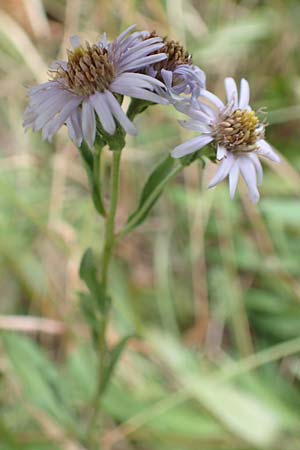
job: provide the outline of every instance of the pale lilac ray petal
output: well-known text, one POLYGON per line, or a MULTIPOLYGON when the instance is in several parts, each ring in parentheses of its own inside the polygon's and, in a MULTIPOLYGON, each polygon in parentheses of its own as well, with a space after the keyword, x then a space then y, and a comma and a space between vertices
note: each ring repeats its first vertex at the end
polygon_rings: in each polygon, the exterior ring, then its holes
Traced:
POLYGON ((126 89, 127 87, 131 88, 132 86, 140 88, 150 89, 151 91, 155 87, 159 87, 164 88, 164 84, 158 80, 147 75, 135 73, 123 73, 116 78, 110 85, 112 91, 116 89, 126 89))
POLYGON ((213 108, 209 105, 205 103, 200 99, 200 101, 198 101, 198 104, 200 108, 203 112, 204 113, 209 116, 211 120, 213 120, 214 124, 218 119, 219 111, 215 108, 213 108))
POLYGON ((43 139, 46 139, 51 140, 52 137, 65 122, 74 109, 78 107, 78 106, 82 100, 82 98, 75 96, 72 97, 64 106, 59 113, 44 126, 42 131, 42 135, 43 139))
POLYGON ((203 97, 208 100, 219 109, 223 109, 225 107, 224 104, 216 95, 205 89, 202 89, 200 98, 203 97))
POLYGON ((163 54, 152 55, 137 59, 122 68, 121 71, 125 71, 136 70, 140 69, 149 64, 153 64, 161 61, 166 59, 168 55, 161 53, 163 54))
POLYGON ((149 53, 153 53, 162 48, 164 44, 160 42, 156 44, 149 48, 145 46, 139 49, 133 48, 134 52, 127 51, 122 58, 119 67, 121 69, 135 61, 139 58, 145 57, 149 55, 149 53))
POLYGON ((264 139, 257 141, 257 146, 258 144, 259 149, 257 152, 258 154, 267 158, 275 162, 279 163, 280 161, 280 157, 275 153, 270 144, 268 144, 264 139))
POLYGON ((171 156, 174 158, 179 158, 187 155, 199 150, 212 141, 214 139, 210 136, 204 135, 202 135, 191 139, 184 143, 174 148, 175 149, 171 152, 171 156))
POLYGON ((125 37, 126 36, 132 31, 136 28, 136 25, 134 24, 130 26, 126 29, 116 38, 115 43, 120 43, 125 37))
POLYGON ((250 93, 250 89, 248 81, 246 79, 242 79, 240 85, 240 91, 239 108, 242 109, 246 109, 249 107, 250 93))
POLYGON ((237 108, 238 104, 238 93, 236 83, 234 79, 230 77, 226 77, 224 81, 227 99, 228 103, 233 103, 233 107, 236 108, 237 108))
MULTIPOLYGON (((128 50, 126 52, 124 55, 124 59, 125 59, 135 53, 142 48, 146 49, 145 48, 153 46, 153 44, 160 44, 160 47, 156 49, 158 49, 165 45, 164 44, 162 41, 163 40, 159 37, 154 37, 146 40, 142 41, 138 43, 128 50)), ((151 53, 152 51, 149 52, 149 48, 147 53, 151 53)))
POLYGON ((70 100, 75 98, 74 96, 66 93, 58 97, 51 98, 40 107, 35 110, 36 116, 34 131, 38 131, 48 123, 52 119, 60 112, 66 103, 70 100))
POLYGON ((83 138, 81 123, 81 111, 77 108, 76 108, 67 119, 66 123, 68 130, 69 135, 71 139, 78 147, 81 145, 83 138))
POLYGON ((171 89, 172 85, 172 80, 173 78, 172 71, 163 69, 161 71, 162 78, 164 82, 164 83, 168 89, 171 89))
POLYGON ((257 180, 255 168, 252 162, 249 158, 241 156, 238 159, 238 163, 240 171, 247 185, 250 198, 253 203, 257 203, 260 197, 259 190, 258 192, 257 185, 257 180))
POLYGON ((75 35, 70 37, 70 42, 73 48, 74 49, 75 49, 81 45, 80 38, 78 35, 75 35))
POLYGON ((165 105, 169 103, 168 100, 150 91, 141 88, 130 86, 116 86, 114 83, 114 92, 131 97, 138 98, 161 104, 165 104, 165 105))
POLYGON ((89 101, 90 100, 84 100, 82 104, 82 129, 84 138, 90 148, 92 149, 94 143, 96 132, 96 125, 95 114, 94 110, 89 101))
POLYGON ((210 135, 211 131, 211 130, 209 126, 196 120, 179 120, 180 125, 187 129, 188 129, 202 133, 206 134, 209 133, 210 135))
POLYGON ((211 124, 212 120, 207 114, 201 111, 195 109, 190 106, 190 101, 188 105, 184 104, 183 105, 181 108, 180 105, 177 109, 187 115, 193 119, 206 124, 208 125, 211 124))
POLYGON ((29 95, 32 95, 40 91, 42 91, 49 88, 53 85, 53 81, 49 81, 47 82, 46 82, 36 86, 30 88, 28 92, 29 92, 29 95))
POLYGON ((216 172, 214 176, 211 180, 208 186, 208 188, 214 187, 216 185, 225 179, 225 178, 228 174, 235 160, 235 159, 232 154, 228 152, 227 157, 222 159, 216 172))
POLYGON ((217 152, 217 160, 222 160, 226 155, 227 157, 227 152, 225 148, 226 147, 224 147, 220 145, 218 145, 217 152))
POLYGON ((237 162, 235 162, 231 168, 229 174, 229 186, 230 198, 233 199, 236 191, 238 181, 239 173, 239 167, 237 162))
POLYGON ((100 121, 105 131, 110 134, 114 134, 116 127, 116 125, 112 115, 111 109, 108 104, 107 101, 106 94, 97 92, 91 96, 90 100, 93 106, 96 111, 100 121))
POLYGON ((262 184, 263 178, 263 171, 262 166, 258 157, 255 153, 250 153, 246 156, 251 159, 252 163, 253 163, 256 170, 258 183, 259 185, 262 184))
POLYGON ((128 118, 122 109, 119 103, 110 91, 106 91, 105 94, 108 103, 111 111, 114 116, 119 122, 126 132, 127 133, 131 135, 135 135, 137 134, 137 130, 135 126, 128 118))

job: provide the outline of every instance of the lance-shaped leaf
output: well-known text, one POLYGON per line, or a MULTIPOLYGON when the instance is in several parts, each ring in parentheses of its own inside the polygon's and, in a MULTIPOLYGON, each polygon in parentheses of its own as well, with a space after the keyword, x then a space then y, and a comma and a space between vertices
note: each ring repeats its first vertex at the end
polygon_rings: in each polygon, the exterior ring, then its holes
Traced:
POLYGON ((127 224, 121 234, 124 233, 124 234, 133 229, 143 222, 147 216, 149 212, 160 196, 166 184, 169 180, 174 175, 181 170, 181 166, 174 167, 175 163, 174 159, 169 156, 161 162, 152 172, 147 180, 143 189, 137 209, 130 215, 128 219, 127 224))
POLYGON ((120 340, 114 347, 111 351, 109 355, 109 360, 104 372, 101 387, 101 391, 103 392, 106 388, 113 374, 118 362, 124 351, 129 340, 130 339, 134 337, 133 335, 128 335, 120 339, 120 340))

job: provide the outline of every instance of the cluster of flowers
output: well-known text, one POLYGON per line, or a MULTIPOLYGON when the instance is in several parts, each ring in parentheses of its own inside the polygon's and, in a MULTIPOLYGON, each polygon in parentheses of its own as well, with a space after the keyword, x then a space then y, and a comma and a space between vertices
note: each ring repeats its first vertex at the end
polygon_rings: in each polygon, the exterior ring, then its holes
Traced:
POLYGON ((96 135, 96 125, 98 120, 106 133, 114 135, 117 121, 128 134, 134 135, 137 131, 135 126, 122 109, 120 100, 123 95, 153 103, 171 104, 180 112, 188 116, 188 120, 179 122, 183 127, 196 131, 199 135, 176 147, 170 154, 176 159, 198 151, 209 144, 215 149, 215 160, 220 164, 208 187, 214 186, 229 176, 230 195, 232 199, 236 190, 239 174, 245 179, 252 202, 257 202, 259 198, 257 186, 262 180, 262 167, 258 156, 264 156, 275 162, 280 161, 278 156, 264 139, 265 124, 249 106, 249 83, 242 78, 239 95, 235 81, 231 78, 225 78, 225 87, 227 99, 225 103, 206 89, 206 78, 204 72, 194 65, 191 57, 179 43, 159 37, 155 32, 136 32, 132 25, 111 43, 107 41, 106 34, 96 45, 82 44, 77 36, 71 38, 72 50, 68 50, 68 61, 55 61, 50 68, 51 80, 29 90, 29 104, 24 115, 24 127, 42 131, 43 138, 50 140, 62 125, 66 124, 70 137, 78 147, 84 139, 89 147, 93 147, 96 135))

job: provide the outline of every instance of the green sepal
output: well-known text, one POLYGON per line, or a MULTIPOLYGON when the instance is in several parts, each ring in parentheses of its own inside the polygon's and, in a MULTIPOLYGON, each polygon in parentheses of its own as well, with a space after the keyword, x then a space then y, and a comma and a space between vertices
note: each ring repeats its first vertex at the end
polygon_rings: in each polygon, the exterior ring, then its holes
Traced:
POLYGON ((118 151, 123 149, 126 143, 125 140, 126 134, 124 130, 119 123, 116 123, 116 130, 114 134, 115 135, 111 135, 106 132, 105 131, 99 121, 97 121, 97 137, 101 138, 108 146, 110 150, 114 151, 118 151))
POLYGON ((99 164, 99 160, 104 143, 103 139, 98 135, 95 142, 95 149, 93 153, 85 142, 84 140, 79 148, 79 149, 84 165, 87 175, 91 193, 93 203, 96 209, 100 215, 105 216, 106 212, 102 201, 100 179, 95 177, 95 171, 99 171, 95 164, 99 164))
POLYGON ((127 111, 127 115, 130 120, 133 120, 136 116, 137 115, 145 111, 149 106, 154 105, 156 104, 152 102, 145 100, 134 98, 132 98, 129 106, 127 111))

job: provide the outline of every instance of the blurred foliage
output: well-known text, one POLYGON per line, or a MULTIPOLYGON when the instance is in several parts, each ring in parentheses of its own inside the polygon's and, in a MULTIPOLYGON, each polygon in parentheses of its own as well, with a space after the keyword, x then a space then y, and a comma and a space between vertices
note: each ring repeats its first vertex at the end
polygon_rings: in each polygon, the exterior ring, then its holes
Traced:
MULTIPOLYGON (((226 182, 211 191, 206 191, 207 179, 214 167, 209 161, 203 173, 201 164, 194 163, 168 187, 146 222, 119 244, 110 274, 113 299, 113 325, 109 333, 112 348, 123 334, 139 335, 140 339, 133 339, 122 358, 112 385, 106 392, 99 427, 102 436, 99 449, 199 450, 300 450, 300 251, 299 210, 300 68, 299 38, 300 4, 298 0, 211 0, 108 0, 2 0, 0 4, 0 112, 1 170, 0 185, 1 338, 0 379, 0 450, 82 450, 82 438, 95 385, 96 360, 80 308, 78 291, 84 289, 78 274, 80 257, 86 247, 100 245, 103 229, 88 195, 88 185, 78 152, 62 129, 53 144, 43 143, 40 135, 22 134, 22 113, 26 103, 26 87, 46 79, 48 62, 65 53, 69 36, 79 31, 84 38, 93 39, 105 30, 113 37, 131 23, 184 42, 193 54, 194 62, 207 71, 209 87, 222 97, 224 76, 246 77, 251 82, 253 107, 266 106, 269 111, 267 138, 283 155, 282 165, 266 167, 261 202, 257 207, 250 204, 242 182, 235 202, 229 201, 226 182)), ((123 157, 121 201, 117 219, 119 227, 137 207, 142 186, 154 167, 162 161, 170 150, 191 133, 177 127, 175 110, 155 105, 136 119, 141 133, 134 139, 129 139, 123 157)), ((104 185, 109 173, 110 154, 105 150, 104 185)))

